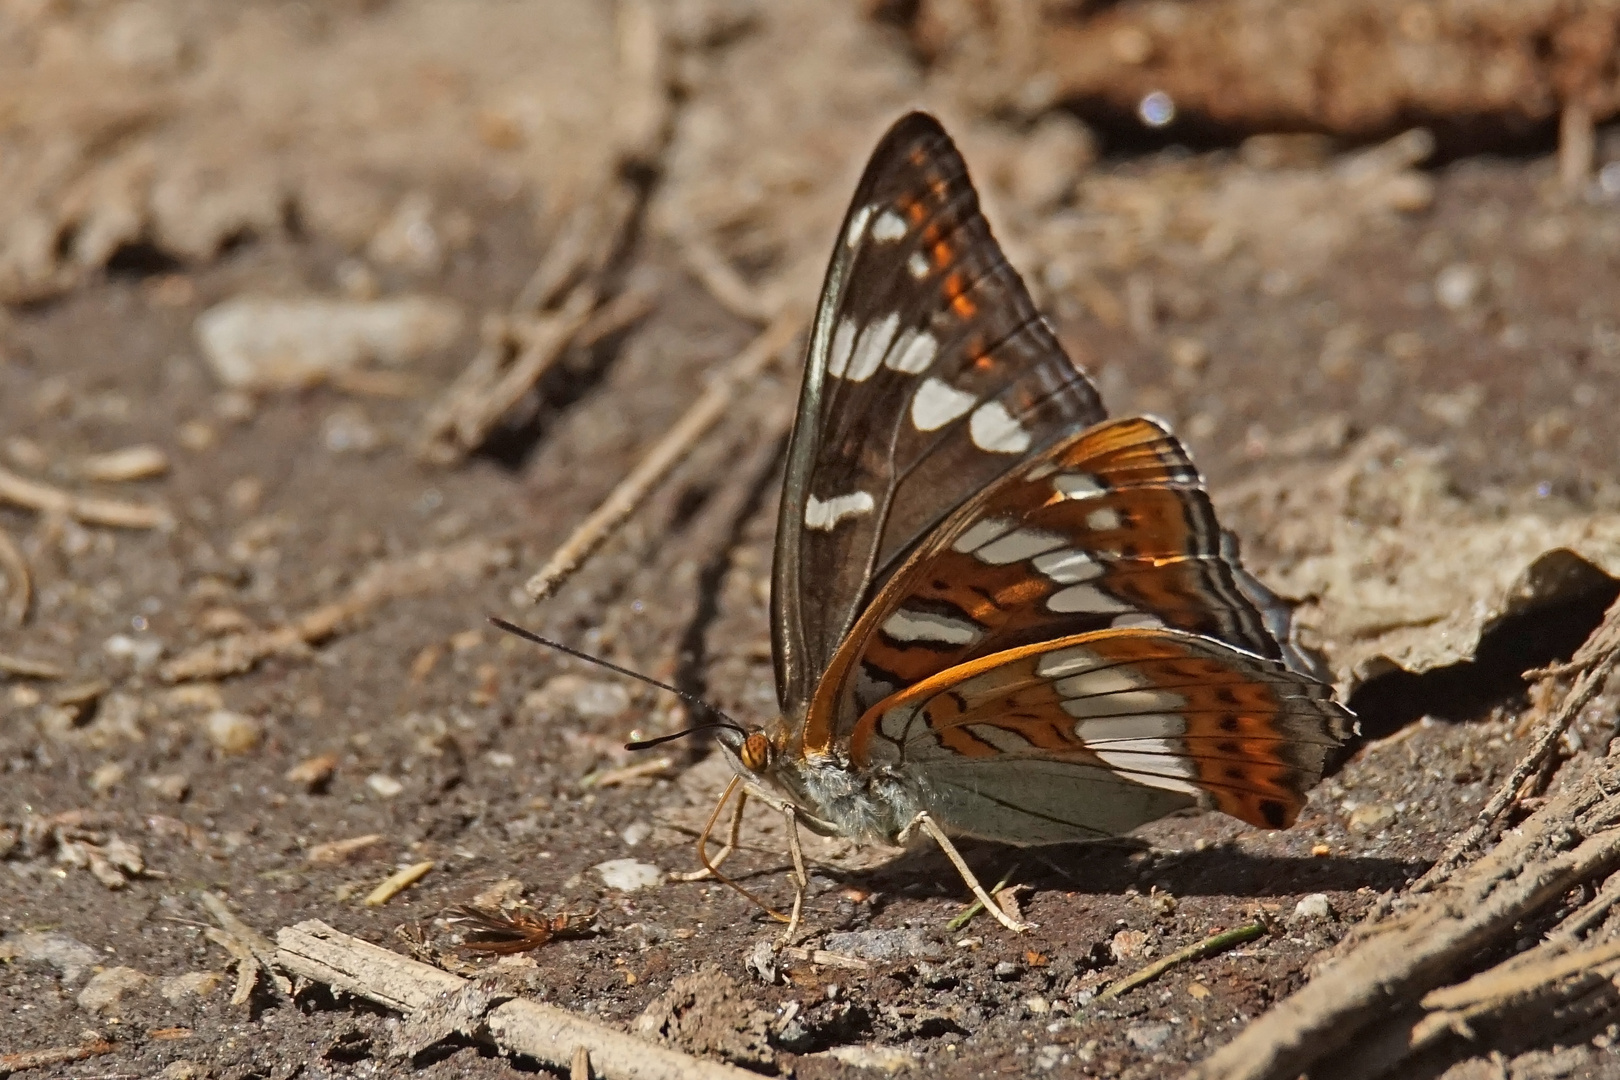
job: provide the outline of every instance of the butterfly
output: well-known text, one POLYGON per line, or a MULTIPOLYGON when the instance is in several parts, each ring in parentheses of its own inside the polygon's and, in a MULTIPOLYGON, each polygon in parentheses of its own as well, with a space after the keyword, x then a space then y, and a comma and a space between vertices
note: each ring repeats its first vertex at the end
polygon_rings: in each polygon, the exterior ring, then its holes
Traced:
POLYGON ((813 322, 776 530, 770 617, 780 716, 762 729, 720 724, 716 739, 737 772, 698 846, 710 872, 734 849, 743 805, 751 794, 787 814, 797 887, 789 933, 799 920, 806 878, 795 825, 862 843, 901 844, 920 830, 936 840, 989 912, 1015 931, 1026 928, 987 897, 950 838, 971 837, 1015 845, 1052 844, 1118 835, 1175 811, 1206 807, 1268 829, 1289 826, 1353 724, 1334 698, 1316 658, 1293 643, 1290 607, 1244 570, 1189 455, 1164 423, 1146 416, 1109 420, 1093 382, 1066 354, 993 237, 960 153, 935 118, 916 111, 897 121, 874 150, 839 231, 813 322), (727 843, 711 861, 706 840, 733 789, 740 786, 727 843))

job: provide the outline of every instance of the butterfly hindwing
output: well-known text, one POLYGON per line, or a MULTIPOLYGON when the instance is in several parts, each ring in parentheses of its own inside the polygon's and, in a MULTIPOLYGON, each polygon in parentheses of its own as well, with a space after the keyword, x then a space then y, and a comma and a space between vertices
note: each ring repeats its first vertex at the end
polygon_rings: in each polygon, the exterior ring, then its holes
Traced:
POLYGON ((872 593, 917 540, 976 492, 1033 452, 1104 416, 1095 388, 1061 348, 989 231, 961 156, 935 119, 916 112, 900 120, 880 142, 857 189, 834 251, 814 322, 778 525, 772 616, 779 694, 785 714, 802 715, 824 670, 872 593))
POLYGON ((1178 441, 1161 423, 1145 417, 1107 421, 1060 441, 994 482, 930 535, 873 601, 831 665, 811 712, 807 742, 844 732, 876 702, 947 669, 996 652, 1074 634, 1120 626, 1161 626, 1206 635, 1262 657, 1283 655, 1261 612, 1247 597, 1197 470, 1178 441))
POLYGON ((1121 833, 1179 807, 1215 808, 1259 827, 1281 828, 1293 822, 1332 751, 1349 732, 1350 719, 1325 686, 1290 671, 1281 662, 1237 650, 1207 637, 1168 630, 1129 629, 1075 635, 994 654, 916 684, 867 711, 851 734, 851 758, 860 766, 902 767, 915 778, 931 810, 951 831, 1014 843, 1039 843, 1121 833))

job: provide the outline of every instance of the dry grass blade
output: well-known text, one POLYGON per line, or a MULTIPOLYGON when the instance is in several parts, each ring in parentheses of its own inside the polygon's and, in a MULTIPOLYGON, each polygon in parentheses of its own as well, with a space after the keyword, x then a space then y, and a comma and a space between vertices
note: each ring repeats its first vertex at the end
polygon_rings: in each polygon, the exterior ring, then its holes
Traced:
POLYGON ((782 314, 727 365, 683 416, 564 543, 539 572, 524 585, 529 596, 536 602, 552 594, 633 512, 708 431, 723 418, 742 390, 797 336, 802 320, 795 314, 782 314))
POLYGON ((88 524, 134 529, 171 529, 175 522, 171 513, 163 507, 117 500, 75 495, 36 481, 26 479, 0 467, 0 501, 45 513, 63 515, 88 524))
POLYGON ((31 606, 33 589, 31 572, 22 552, 4 529, 0 529, 0 573, 5 579, 6 598, 4 612, 5 621, 16 628, 25 624, 31 606))

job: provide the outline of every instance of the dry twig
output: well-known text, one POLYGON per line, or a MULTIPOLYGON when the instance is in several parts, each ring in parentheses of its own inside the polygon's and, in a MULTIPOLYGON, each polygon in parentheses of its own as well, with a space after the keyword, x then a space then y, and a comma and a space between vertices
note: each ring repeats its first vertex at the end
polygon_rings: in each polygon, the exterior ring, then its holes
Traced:
POLYGON ((65 678, 68 674, 67 670, 48 662, 0 653, 0 672, 18 677, 55 680, 65 678))
POLYGON ((419 881, 434 868, 434 861, 424 860, 401 869, 378 884, 365 898, 363 902, 366 907, 376 907, 385 904, 394 897, 419 881))
POLYGON ((1513 804, 1526 780, 1544 766, 1571 723, 1601 690, 1620 659, 1620 600, 1608 609, 1603 622, 1577 651, 1570 664, 1570 670, 1580 672, 1556 711, 1543 725, 1535 741, 1477 816, 1473 825, 1450 845, 1444 855, 1409 889, 1413 894, 1429 891, 1445 878, 1469 853, 1485 840, 1497 821, 1513 804))
POLYGON ((667 1047, 651 1044, 557 1008, 521 998, 504 999, 467 993, 476 987, 462 978, 336 931, 313 919, 278 932, 278 964, 287 971, 414 1016, 439 1003, 438 1028, 446 1033, 460 1031, 492 1039, 503 1052, 527 1055, 560 1070, 570 1068, 580 1047, 587 1049, 593 1074, 611 1080, 757 1080, 757 1075, 732 1066, 698 1059, 667 1047))
POLYGON ((36 481, 26 479, 0 467, 0 501, 48 514, 59 514, 90 524, 133 529, 171 529, 175 523, 173 515, 163 506, 76 495, 36 481))
POLYGON ((744 387, 755 378, 799 332, 800 320, 795 313, 781 315, 725 367, 684 415, 648 453, 524 586, 531 599, 538 601, 552 594, 631 514, 657 485, 693 448, 696 443, 727 413, 744 387))
POLYGON ((593 314, 598 298, 596 286, 589 281, 577 284, 559 310, 529 320, 522 328, 523 344, 509 357, 510 324, 497 324, 477 354, 428 413, 424 421, 421 457, 438 464, 449 464, 482 445, 499 423, 532 389, 569 347, 593 314))
POLYGON ((5 621, 16 628, 22 626, 26 620, 31 606, 32 594, 32 579, 28 564, 21 551, 5 530, 0 528, 0 574, 4 577, 6 585, 5 621))
POLYGON ((211 679, 246 672, 268 656, 306 656, 310 646, 329 639, 373 609, 398 598, 438 591, 453 584, 471 582, 508 563, 511 555, 505 544, 475 538, 453 546, 372 564, 339 600, 314 608, 281 627, 232 634, 189 650, 160 666, 159 676, 169 682, 211 679))
POLYGON ((116 1049, 117 1044, 98 1037, 75 1046, 58 1047, 12 1053, 0 1054, 0 1078, 21 1071, 55 1066, 109 1053, 116 1049))
POLYGON ((1405 1001, 1415 1007, 1424 995, 1475 964, 1480 954, 1518 932, 1518 928, 1578 884, 1603 876, 1620 867, 1620 805, 1620 760, 1606 759, 1534 814, 1488 854, 1459 874, 1448 891, 1347 953, 1298 992, 1251 1023, 1235 1039, 1187 1074, 1187 1080, 1283 1080, 1334 1058, 1345 1046, 1373 1041, 1365 1032, 1405 1001))
POLYGON ((680 253, 688 268, 708 292, 730 313, 744 320, 763 326, 769 324, 776 316, 782 305, 769 289, 758 289, 748 284, 709 241, 694 235, 685 235, 679 239, 680 253))
POLYGON ((672 132, 672 110, 666 41, 649 0, 619 0, 617 12, 619 76, 619 100, 613 112, 615 118, 613 174, 602 178, 599 194, 569 215, 507 315, 490 320, 479 352, 429 411, 423 423, 419 455, 435 464, 451 464, 482 445, 497 426, 534 388, 547 371, 571 349, 586 346, 642 317, 649 305, 647 296, 615 297, 614 266, 632 233, 649 190, 626 174, 655 169, 672 132))
POLYGON ((1264 923, 1256 922, 1215 934, 1164 957, 1108 985, 1092 999, 1098 1003, 1119 997, 1140 986, 1152 981, 1179 964, 1207 958, 1261 937, 1267 931, 1264 923))
POLYGON ((208 931, 207 936, 234 956, 238 963, 238 982, 230 1003, 237 1005, 245 1004, 251 994, 256 972, 261 969, 283 995, 291 994, 291 984, 275 967, 276 948, 268 939, 231 912, 221 896, 203 891, 198 900, 219 925, 220 932, 208 931))

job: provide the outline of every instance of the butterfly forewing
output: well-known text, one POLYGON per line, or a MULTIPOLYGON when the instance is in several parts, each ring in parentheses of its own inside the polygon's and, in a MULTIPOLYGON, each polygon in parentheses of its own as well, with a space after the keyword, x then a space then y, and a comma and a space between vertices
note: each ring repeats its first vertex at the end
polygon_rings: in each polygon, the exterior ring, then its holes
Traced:
POLYGON ((900 120, 880 142, 857 189, 834 251, 814 323, 779 520, 773 592, 773 625, 779 694, 786 714, 803 715, 818 681, 872 593, 916 542, 962 502, 1032 453, 1104 416, 1094 386, 1063 352, 993 238, 959 153, 934 118, 915 113, 900 120))
POLYGON ((851 755, 860 765, 901 767, 918 781, 932 812, 955 831, 1013 843, 1037 843, 1123 832, 1181 806, 1213 807, 1260 827, 1282 828, 1294 820, 1332 752, 1349 732, 1350 719, 1325 686, 1299 676, 1277 661, 1246 653, 1206 637, 1173 631, 1133 629, 1080 634, 996 654, 923 681, 868 710, 851 734, 851 755))

